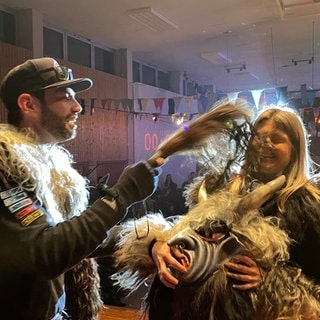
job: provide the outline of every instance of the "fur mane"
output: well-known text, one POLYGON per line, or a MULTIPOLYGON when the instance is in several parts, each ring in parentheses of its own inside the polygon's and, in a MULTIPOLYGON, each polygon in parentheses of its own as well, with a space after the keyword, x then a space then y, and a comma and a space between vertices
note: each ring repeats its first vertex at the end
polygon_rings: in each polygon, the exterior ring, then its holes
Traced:
MULTIPOLYGON (((119 269, 118 273, 113 277, 122 288, 134 291, 142 284, 152 279, 152 284, 149 290, 144 306, 145 314, 148 310, 150 319, 155 320, 169 319, 174 320, 241 320, 245 319, 256 320, 318 320, 320 313, 320 287, 314 283, 304 275, 299 267, 290 263, 288 247, 291 243, 288 235, 280 228, 278 219, 274 217, 263 217, 258 210, 252 210, 241 216, 234 211, 241 197, 225 190, 221 190, 194 206, 186 215, 181 217, 174 225, 170 225, 161 215, 151 214, 137 220, 126 221, 123 225, 123 230, 118 241, 118 249, 115 253, 116 262, 119 269), (234 280, 228 279, 223 262, 216 271, 202 283, 179 285, 173 290, 164 286, 157 277, 157 270, 148 252, 148 244, 152 238, 165 241, 169 241, 172 237, 193 226, 203 226, 209 221, 221 220, 227 225, 230 236, 234 237, 241 246, 241 250, 236 253, 248 255, 266 272, 264 280, 257 290, 242 291, 233 288, 234 280), (143 237, 137 239, 137 233, 143 237)), ((222 261, 232 259, 231 255, 222 261)))
POLYGON ((30 129, 24 129, 19 132, 15 127, 8 125, 0 125, 0 139, 1 143, 0 154, 0 171, 5 172, 10 180, 14 182, 27 191, 34 192, 39 202, 45 206, 51 217, 53 223, 60 222, 67 218, 77 215, 85 209, 87 205, 87 197, 88 193, 87 186, 87 181, 71 166, 72 162, 72 158, 69 152, 63 147, 58 145, 38 144, 34 132, 30 129))

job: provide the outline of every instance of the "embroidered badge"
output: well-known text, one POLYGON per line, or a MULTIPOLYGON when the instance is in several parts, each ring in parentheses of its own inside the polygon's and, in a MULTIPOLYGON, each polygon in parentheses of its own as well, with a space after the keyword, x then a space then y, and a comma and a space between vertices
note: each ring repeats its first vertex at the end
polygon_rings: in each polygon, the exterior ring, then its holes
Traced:
POLYGON ((22 190, 18 187, 13 188, 8 190, 3 191, 0 193, 0 197, 1 199, 5 199, 16 194, 21 192, 22 190))
POLYGON ((19 210, 33 203, 33 201, 29 198, 25 198, 27 199, 24 199, 14 204, 7 208, 9 209, 11 213, 14 213, 19 210))
POLYGON ((20 192, 22 193, 19 193, 13 196, 11 196, 3 200, 6 207, 7 205, 7 207, 23 199, 27 198, 27 194, 24 192, 20 192))
POLYGON ((21 223, 23 226, 27 226, 29 225, 34 221, 43 215, 43 213, 41 209, 37 209, 39 210, 34 211, 25 218, 22 221, 21 219, 21 223))
POLYGON ((33 212, 38 209, 35 205, 30 205, 32 206, 29 206, 16 213, 15 216, 18 219, 20 219, 33 212))

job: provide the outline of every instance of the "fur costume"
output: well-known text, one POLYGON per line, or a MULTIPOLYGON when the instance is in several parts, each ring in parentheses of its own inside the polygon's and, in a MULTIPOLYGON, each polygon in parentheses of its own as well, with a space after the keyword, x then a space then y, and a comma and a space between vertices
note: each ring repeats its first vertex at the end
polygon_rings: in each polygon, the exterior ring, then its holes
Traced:
MULTIPOLYGON (((24 129, 20 132, 14 126, 6 125, 0 125, 0 139, 1 143, 0 154, 0 172, 6 172, 6 178, 2 174, 0 178, 4 185, 12 182, 35 195, 40 205, 46 208, 48 222, 53 225, 78 215, 88 206, 88 199, 87 181, 71 166, 72 160, 70 154, 63 148, 57 145, 38 144, 32 130, 24 129)), ((97 270, 97 262, 93 259, 85 259, 65 274, 65 281, 67 296, 67 311, 74 320, 98 320, 98 313, 102 303, 99 294, 99 278, 97 270)))
MULTIPOLYGON (((270 200, 263 205, 262 212, 256 208, 240 216, 237 210, 240 197, 226 190, 226 184, 237 172, 236 168, 246 148, 246 128, 248 124, 245 112, 236 116, 243 120, 238 126, 235 120, 231 126, 223 126, 229 122, 228 116, 233 114, 238 105, 226 102, 189 127, 190 131, 185 134, 181 130, 163 146, 160 145, 154 157, 161 156, 165 158, 177 152, 196 149, 203 158, 203 166, 210 171, 188 188, 186 193, 190 212, 172 223, 159 214, 150 214, 138 220, 127 221, 118 239, 118 248, 114 254, 119 271, 114 277, 122 288, 133 292, 143 283, 151 281, 145 308, 149 313, 150 320, 300 320, 318 320, 320 316, 320 286, 311 277, 320 282, 320 276, 317 265, 311 265, 310 247, 317 251, 316 243, 312 244, 313 239, 319 239, 319 204, 311 198, 306 190, 299 190, 288 199, 286 219, 283 219, 274 201, 270 200), (224 250, 218 251, 223 257, 217 260, 221 262, 208 277, 199 282, 185 284, 182 280, 175 289, 166 288, 157 276, 157 269, 150 255, 150 247, 155 239, 165 241, 170 245, 174 244, 176 239, 185 233, 190 235, 191 239, 207 239, 201 232, 217 222, 221 223, 224 237, 233 239, 232 245, 237 243, 235 251, 226 249, 227 255, 223 256, 224 250), (265 273, 264 280, 258 289, 242 291, 233 288, 234 280, 227 278, 224 263, 238 253, 250 256, 265 273), (197 203, 203 179, 208 195, 207 200, 197 203), (232 146, 228 152, 215 148, 223 144, 232 146), (217 137, 225 142, 218 144, 214 141, 217 137), (212 125, 209 130, 202 130, 208 124, 212 125), (200 133, 193 132, 193 128, 197 128, 200 133), (287 230, 291 230, 290 239, 287 230), (302 273, 302 268, 309 277, 302 273), (289 257, 294 263, 289 262, 289 257)), ((242 192, 251 191, 252 186, 260 183, 248 177, 247 185, 242 192)), ((196 261, 199 256, 195 255, 190 261, 196 261)), ((181 246, 181 254, 188 250, 181 246)))
MULTIPOLYGON (((282 319, 299 320, 315 320, 320 318, 320 287, 302 274, 300 268, 287 262, 289 257, 288 246, 290 242, 288 236, 278 225, 278 220, 273 217, 262 217, 256 209, 242 216, 237 215, 233 212, 239 198, 225 191, 222 191, 213 195, 203 202, 198 204, 186 215, 182 217, 173 227, 160 215, 155 214, 142 218, 137 221, 129 221, 125 225, 119 241, 119 249, 116 253, 116 259, 121 271, 114 276, 122 287, 132 291, 145 281, 155 278, 149 292, 146 308, 150 307, 149 318, 153 320, 168 319, 179 320, 185 319, 212 320, 278 320, 282 319), (174 290, 165 287, 157 278, 155 266, 148 252, 149 244, 153 238, 160 240, 169 241, 191 225, 203 226, 209 221, 222 221, 228 228, 228 232, 234 236, 244 249, 239 252, 251 256, 266 273, 263 284, 257 290, 241 291, 232 288, 232 281, 228 281, 223 263, 204 283, 196 283, 192 285, 180 285, 174 290), (150 234, 143 239, 137 239, 135 229, 139 235, 146 234, 149 223, 150 234)), ((226 260, 233 259, 231 255, 226 260)))

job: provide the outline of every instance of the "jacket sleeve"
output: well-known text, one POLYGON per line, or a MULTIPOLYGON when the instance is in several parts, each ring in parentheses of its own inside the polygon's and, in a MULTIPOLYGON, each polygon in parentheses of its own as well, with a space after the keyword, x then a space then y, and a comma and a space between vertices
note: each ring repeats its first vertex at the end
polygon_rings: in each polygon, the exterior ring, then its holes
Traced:
POLYGON ((50 224, 44 208, 37 205, 29 196, 21 200, 29 204, 19 211, 17 207, 13 207, 0 198, 0 243, 1 241, 0 252, 1 260, 5 262, 5 265, 18 269, 26 273, 37 274, 45 278, 54 278, 63 273, 94 251, 103 241, 106 237, 109 229, 122 219, 124 213, 119 213, 101 199, 97 200, 91 207, 84 211, 81 215, 55 225, 50 224))

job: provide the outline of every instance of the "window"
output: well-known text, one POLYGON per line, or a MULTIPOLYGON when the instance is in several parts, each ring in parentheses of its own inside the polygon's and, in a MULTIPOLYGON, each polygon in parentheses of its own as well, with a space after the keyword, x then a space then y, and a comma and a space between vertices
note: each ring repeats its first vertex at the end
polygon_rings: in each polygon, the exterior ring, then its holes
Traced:
POLYGON ((94 48, 95 54, 95 69, 106 72, 112 74, 114 74, 114 54, 112 51, 108 51, 98 47, 96 47, 94 48))
POLYGON ((91 67, 91 44, 87 42, 85 42, 70 36, 68 36, 67 39, 67 53, 68 61, 79 64, 84 66, 91 67))
POLYGON ((132 65, 133 81, 134 82, 141 82, 140 71, 141 70, 140 63, 136 61, 133 61, 132 65))
POLYGON ((169 74, 161 71, 158 71, 158 84, 159 88, 166 89, 164 90, 169 90, 169 74))
POLYGON ((44 27, 43 32, 43 47, 44 55, 47 56, 55 58, 63 59, 63 34, 60 32, 44 27))
POLYGON ((2 11, 0 11, 0 41, 1 41, 14 45, 16 44, 16 35, 15 20, 15 16, 9 13, 2 11))
POLYGON ((142 68, 142 83, 147 84, 152 86, 156 86, 156 71, 155 69, 145 65, 143 65, 142 68))

